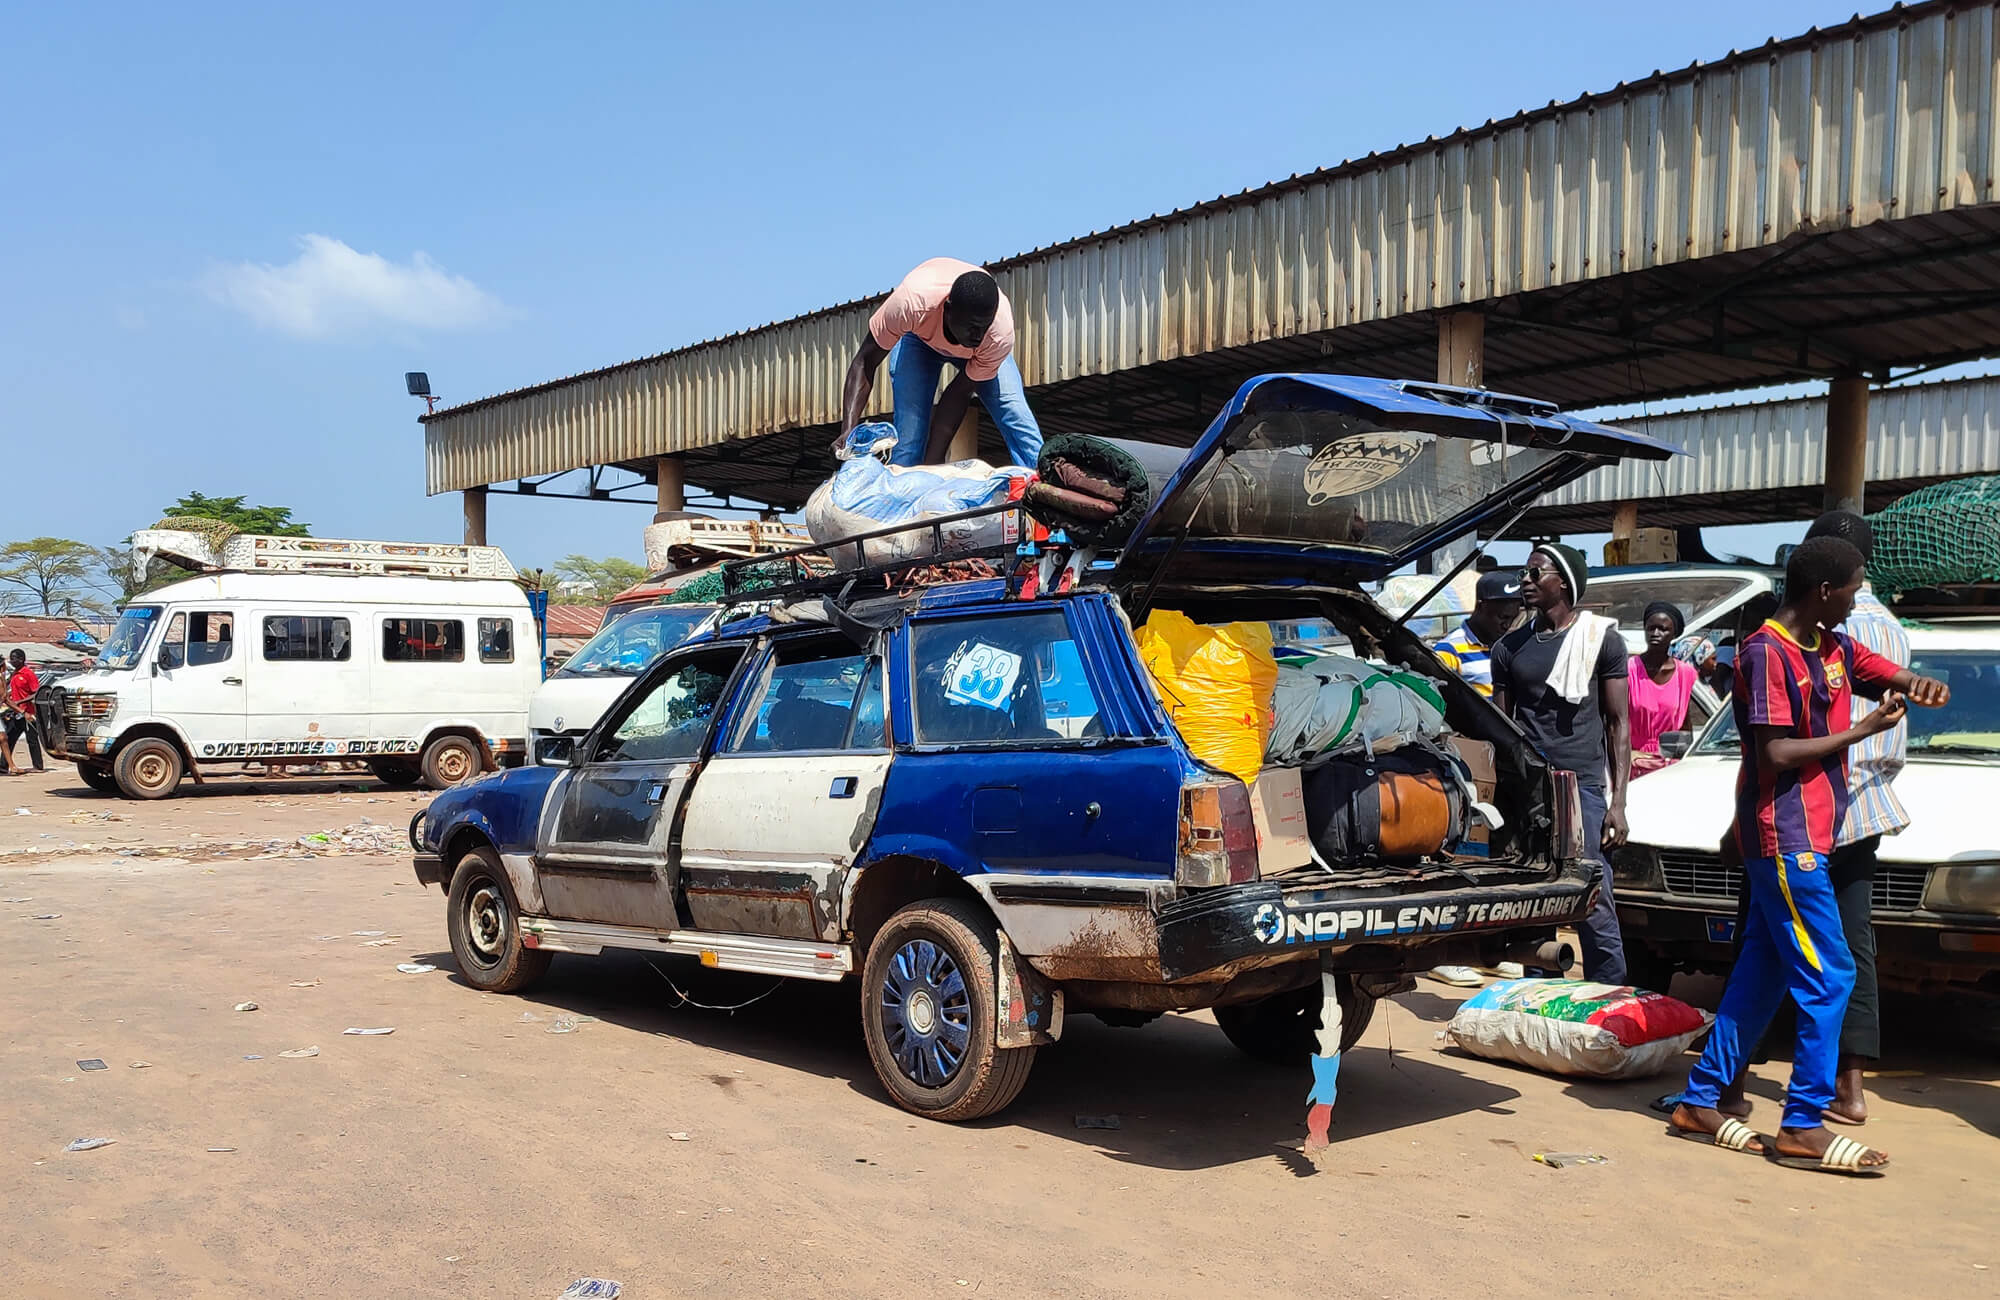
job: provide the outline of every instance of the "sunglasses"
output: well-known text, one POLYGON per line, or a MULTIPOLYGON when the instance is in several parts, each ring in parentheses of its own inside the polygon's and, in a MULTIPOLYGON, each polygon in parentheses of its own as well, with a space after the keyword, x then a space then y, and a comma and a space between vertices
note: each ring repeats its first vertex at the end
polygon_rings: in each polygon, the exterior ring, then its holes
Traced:
POLYGON ((1520 571, 1520 576, 1527 582, 1531 584, 1539 584, 1544 577, 1553 572, 1553 570, 1537 565, 1524 566, 1520 571))

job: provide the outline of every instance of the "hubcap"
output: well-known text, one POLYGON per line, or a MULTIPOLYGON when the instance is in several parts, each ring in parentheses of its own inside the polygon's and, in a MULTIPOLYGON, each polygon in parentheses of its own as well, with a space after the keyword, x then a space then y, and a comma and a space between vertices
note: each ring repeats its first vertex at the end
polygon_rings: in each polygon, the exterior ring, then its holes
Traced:
POLYGON ((497 964, 504 952, 506 941, 507 909, 504 898, 491 882, 481 881, 467 899, 467 936, 474 955, 484 967, 497 964))
POLYGON ((164 784, 168 773, 169 765, 164 756, 151 752, 141 755, 136 765, 135 775, 140 783, 149 789, 164 784))
POLYGON ((437 764, 438 772, 449 782, 455 783, 465 779, 470 768, 470 757, 464 749, 458 746, 449 746, 440 753, 437 764))
POLYGON ((970 1001, 963 974, 950 954, 941 945, 926 939, 911 939, 895 952, 884 974, 880 994, 882 1022, 889 1049, 904 1077, 926 1088, 940 1088, 957 1074, 966 1056, 970 1041, 970 1001))

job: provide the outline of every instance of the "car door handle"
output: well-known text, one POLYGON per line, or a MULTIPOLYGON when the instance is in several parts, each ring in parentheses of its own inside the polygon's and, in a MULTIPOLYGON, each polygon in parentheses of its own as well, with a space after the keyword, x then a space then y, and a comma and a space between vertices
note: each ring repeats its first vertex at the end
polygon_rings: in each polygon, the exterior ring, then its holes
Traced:
POLYGON ((666 788, 665 784, 660 782, 654 782, 649 787, 646 800, 649 804, 657 804, 663 801, 666 788))
POLYGON ((222 679, 222 684, 241 686, 244 680, 240 677, 230 676, 222 679))
POLYGON ((838 799, 854 798, 858 788, 858 778, 852 776, 836 777, 832 783, 830 790, 830 797, 838 799))

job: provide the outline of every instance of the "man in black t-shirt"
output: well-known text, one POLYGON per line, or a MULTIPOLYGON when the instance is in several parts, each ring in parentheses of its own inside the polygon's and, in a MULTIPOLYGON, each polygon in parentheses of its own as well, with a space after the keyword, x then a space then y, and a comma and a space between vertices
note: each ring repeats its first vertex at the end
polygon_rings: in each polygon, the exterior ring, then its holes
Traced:
POLYGON ((1630 766, 1628 659, 1625 643, 1610 619, 1575 609, 1589 577, 1582 555, 1573 548, 1552 543, 1536 548, 1522 572, 1522 597, 1533 618, 1492 647, 1494 702, 1511 715, 1552 766, 1575 772, 1582 806, 1585 850, 1603 864, 1601 885, 1589 913, 1577 924, 1585 978, 1609 984, 1626 983, 1626 966, 1605 851, 1623 844, 1626 836, 1625 795, 1630 766))

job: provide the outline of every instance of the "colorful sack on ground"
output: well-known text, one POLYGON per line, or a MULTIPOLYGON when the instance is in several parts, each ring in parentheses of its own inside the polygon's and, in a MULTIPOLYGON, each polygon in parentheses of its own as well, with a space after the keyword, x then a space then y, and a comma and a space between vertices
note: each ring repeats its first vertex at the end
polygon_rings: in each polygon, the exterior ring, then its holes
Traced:
POLYGON ((1278 677, 1268 623, 1240 622, 1214 628, 1199 625, 1177 611, 1156 610, 1136 635, 1137 646, 1172 720, 1195 757, 1246 782, 1253 781, 1263 766, 1272 723, 1272 695, 1278 677))
POLYGON ((1562 1075, 1610 1079, 1643 1078, 1661 1072, 1710 1026, 1711 1015, 1668 996, 1630 987, 1564 979, 1525 979, 1493 983, 1463 1003, 1446 1030, 1454 1041, 1472 1054, 1562 1075))

